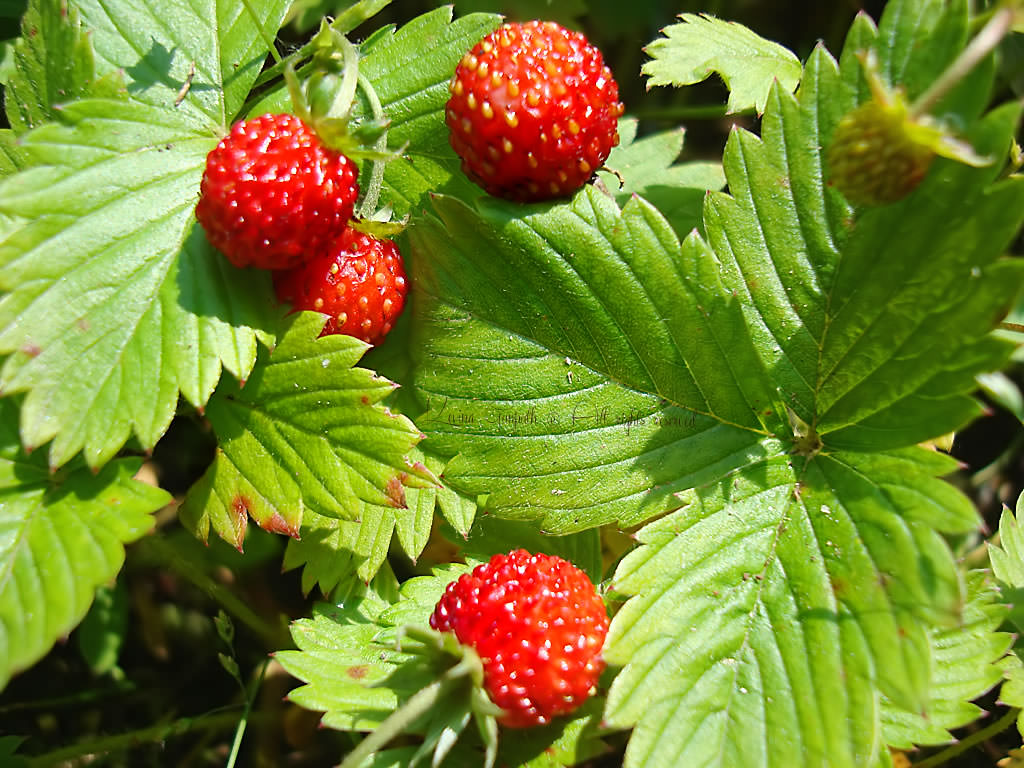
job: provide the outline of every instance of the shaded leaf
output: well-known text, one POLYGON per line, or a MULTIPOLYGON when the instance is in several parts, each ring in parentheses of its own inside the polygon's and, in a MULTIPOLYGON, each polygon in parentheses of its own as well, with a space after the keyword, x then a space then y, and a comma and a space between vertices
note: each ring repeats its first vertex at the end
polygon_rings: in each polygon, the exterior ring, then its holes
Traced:
POLYGON ((97 587, 110 581, 119 571, 124 559, 124 545, 142 536, 153 527, 152 513, 171 500, 166 492, 131 479, 142 463, 135 458, 113 461, 96 474, 77 463, 52 476, 41 455, 27 456, 20 447, 17 432, 17 407, 11 399, 0 400, 0 688, 11 676, 40 659, 58 638, 65 636, 85 617, 97 587))
POLYGON ((663 132, 636 140, 637 120, 625 118, 619 122, 620 144, 613 149, 604 166, 621 174, 624 184, 611 172, 601 171, 598 175, 620 205, 624 205, 633 194, 637 194, 649 201, 665 216, 681 240, 692 230, 702 227, 701 212, 704 197, 708 190, 719 190, 724 186, 725 178, 720 164, 704 161, 676 162, 683 149, 684 133, 682 129, 663 132))

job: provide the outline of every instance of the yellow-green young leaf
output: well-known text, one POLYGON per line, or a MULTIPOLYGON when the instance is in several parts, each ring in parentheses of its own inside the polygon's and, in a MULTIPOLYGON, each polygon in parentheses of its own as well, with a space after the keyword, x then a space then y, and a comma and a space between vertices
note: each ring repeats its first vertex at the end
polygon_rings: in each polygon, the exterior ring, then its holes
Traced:
MULTIPOLYGON (((274 352, 263 356, 244 386, 225 381, 209 403, 206 414, 219 440, 216 457, 204 477, 189 491, 181 511, 184 522, 204 541, 211 525, 220 536, 241 549, 248 515, 269 530, 298 537, 305 510, 330 518, 365 519, 361 537, 370 532, 369 521, 384 514, 374 508, 392 508, 396 514, 409 509, 406 485, 428 488, 435 482, 432 473, 410 454, 422 435, 406 417, 392 413, 379 403, 396 385, 368 370, 354 367, 368 347, 364 342, 340 334, 317 338, 327 317, 312 312, 290 316, 274 352)), ((357 553, 374 554, 378 566, 395 523, 393 515, 374 527, 378 535, 357 553)))
POLYGON ((760 114, 764 111, 770 89, 776 80, 784 90, 792 91, 800 80, 802 69, 799 59, 785 47, 761 37, 743 25, 720 20, 711 16, 686 13, 680 15, 682 22, 663 29, 664 37, 653 42, 644 49, 653 59, 644 64, 642 72, 649 77, 649 85, 657 86, 664 85, 683 86, 699 83, 717 72, 730 90, 727 111, 731 113, 753 108, 760 114))
POLYGON ((67 635, 84 617, 99 586, 111 582, 124 561, 124 545, 142 536, 153 527, 152 513, 171 500, 168 493, 132 479, 141 462, 135 459, 116 460, 95 474, 79 462, 51 475, 42 455, 25 455, 18 440, 17 407, 11 399, 0 400, 0 689, 12 676, 40 659, 57 639, 67 635))

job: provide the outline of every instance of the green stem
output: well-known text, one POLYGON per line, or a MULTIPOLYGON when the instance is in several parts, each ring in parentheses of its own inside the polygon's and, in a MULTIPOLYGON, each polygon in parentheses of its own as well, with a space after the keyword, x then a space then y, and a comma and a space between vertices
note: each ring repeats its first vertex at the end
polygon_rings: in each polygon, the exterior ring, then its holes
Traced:
POLYGON ((21 711, 46 710, 58 709, 68 706, 74 706, 79 707, 87 703, 108 698, 125 696, 125 695, 137 693, 139 689, 132 681, 115 681, 111 687, 94 689, 93 688, 63 696, 8 704, 0 707, 0 715, 21 711))
POLYGON ((211 578, 200 564, 185 556, 163 537, 158 534, 145 538, 136 545, 142 549, 144 555, 149 556, 155 565, 169 568, 187 580, 224 608, 230 614, 240 621, 261 637, 268 647, 276 649, 281 647, 281 642, 287 642, 281 628, 271 624, 254 612, 250 607, 231 591, 211 578))
MULTIPOLYGON (((364 218, 371 217, 376 211, 382 188, 386 162, 381 160, 373 160, 371 164, 371 172, 369 181, 365 188, 364 196, 359 211, 359 215, 364 218)), ((363 75, 359 73, 358 84, 366 95, 374 120, 380 120, 386 119, 382 104, 372 85, 363 75)), ((375 151, 384 152, 387 147, 387 131, 383 132, 374 145, 375 151)))
POLYGON ((237 723, 238 714, 233 712, 221 713, 190 718, 181 718, 169 723, 160 724, 112 736, 103 737, 65 747, 37 756, 28 758, 29 768, 45 768, 88 756, 124 751, 142 744, 161 742, 169 738, 199 731, 221 730, 237 723))
POLYGON ((983 59, 989 55, 1010 31, 1014 23, 1015 15, 1013 8, 1004 5, 995 12, 982 29, 969 43, 953 62, 911 106, 909 114, 912 119, 920 117, 926 114, 964 79, 983 59))
POLYGON ((255 681, 252 690, 246 692, 246 700, 243 712, 237 726, 229 758, 226 764, 226 768, 234 768, 255 698, 257 692, 262 684, 269 661, 269 657, 262 664, 258 678, 255 681))
POLYGON ((416 721, 433 709, 444 693, 446 687, 450 685, 450 681, 437 680, 415 694, 393 713, 351 751, 337 768, 358 768, 370 756, 388 743, 393 738, 405 731, 416 721))
POLYGON ((354 46, 341 33, 336 33, 343 55, 343 68, 342 81, 328 114, 331 117, 347 118, 351 112, 359 79, 358 67, 359 63, 359 56, 354 46))
POLYGON ((274 39, 268 35, 261 20, 255 11, 251 4, 251 0, 242 0, 242 4, 255 25, 260 36, 268 48, 277 65, 281 63, 281 57, 276 48, 274 39))
POLYGON ((913 763, 912 768, 933 768, 949 761, 971 748, 1002 732, 1016 721, 1020 708, 1011 708, 998 720, 985 728, 970 735, 959 742, 921 761, 913 763))

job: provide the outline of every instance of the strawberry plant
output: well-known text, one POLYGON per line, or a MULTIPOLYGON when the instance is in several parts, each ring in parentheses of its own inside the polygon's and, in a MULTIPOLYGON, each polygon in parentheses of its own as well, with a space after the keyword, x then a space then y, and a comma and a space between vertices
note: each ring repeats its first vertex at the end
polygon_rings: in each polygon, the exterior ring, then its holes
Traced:
POLYGON ((1020 67, 1024 11, 1020 1, 895 0, 846 20, 837 40, 794 51, 743 24, 643 0, 625 21, 604 2, 465 4, 403 11, 382 0, 356 2, 31 0, 1 14, 5 124, 0 137, 0 469, 0 763, 31 766, 99 758, 131 766, 140 744, 165 744, 156 764, 280 764, 317 742, 315 765, 860 767, 1019 764, 1024 696, 1018 599, 1024 586, 1020 485, 995 483, 995 515, 949 449, 995 404, 1023 419, 1020 377, 1023 195, 1020 67), (214 683, 196 663, 209 647, 230 692, 221 699, 157 698, 152 721, 70 736, 10 715, 65 705, 46 675, 76 681, 70 701, 141 697, 126 644, 137 634, 152 657, 176 662, 147 681, 214 683), (691 144, 682 135, 709 114, 731 126, 691 144), (690 93, 713 94, 724 103, 687 111, 690 93), (181 734, 204 735, 191 751, 171 752, 181 734), (178 598, 153 610, 156 591, 178 598), (191 641, 177 656, 170 635, 191 641))

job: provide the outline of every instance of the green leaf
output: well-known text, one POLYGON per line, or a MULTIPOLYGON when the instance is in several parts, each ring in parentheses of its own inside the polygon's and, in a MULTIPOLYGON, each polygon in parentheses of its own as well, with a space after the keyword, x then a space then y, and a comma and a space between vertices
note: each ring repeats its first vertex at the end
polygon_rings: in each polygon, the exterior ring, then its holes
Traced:
POLYGON ((123 70, 128 80, 128 90, 134 98, 161 110, 175 110, 193 126, 224 132, 236 118, 268 54, 266 41, 275 37, 290 3, 286 0, 253 0, 244 3, 231 0, 200 0, 188 3, 163 0, 142 4, 128 0, 74 0, 86 25, 91 29, 99 68, 107 72, 123 70), (255 10, 263 35, 248 10, 248 6, 255 10), (175 106, 187 83, 191 84, 185 97, 175 106))
MULTIPOLYGON (((56 113, 61 119, 24 134, 21 150, 29 169, 6 179, 0 187, 0 213, 17 218, 0 247, 0 289, 10 291, 0 303, 0 353, 9 354, 0 376, 3 392, 27 392, 22 413, 22 439, 31 448, 50 442, 50 465, 59 467, 80 450, 94 469, 110 459, 133 434, 145 449, 151 448, 167 428, 181 395, 200 409, 205 404, 224 370, 244 380, 255 362, 257 337, 270 344, 278 318, 267 275, 233 269, 208 244, 192 215, 205 159, 243 101, 266 55, 266 46, 242 4, 223 1, 194 5, 164 2, 153 5, 82 0, 75 5, 90 33, 99 75, 124 71, 131 100, 89 99, 70 103, 56 113), (196 73, 186 97, 175 107, 194 63, 196 73)), ((276 0, 260 4, 266 28, 275 33, 287 2, 276 0)), ((45 47, 36 52, 47 72, 66 65, 67 50, 45 47)))
POLYGON ((1004 509, 1000 518, 998 544, 989 544, 988 549, 994 576, 1009 587, 1024 588, 1024 534, 1018 521, 1024 510, 1024 493, 1018 499, 1015 512, 1011 513, 1008 509, 1004 509))
POLYGON ((16 673, 42 657, 57 639, 66 635, 85 616, 97 587, 114 579, 124 560, 124 545, 147 533, 153 526, 152 513, 171 500, 168 493, 131 479, 142 463, 135 458, 113 461, 96 474, 78 464, 51 475, 42 456, 28 456, 20 447, 17 431, 17 408, 11 399, 0 400, 0 688, 16 673))
POLYGON ((455 531, 441 529, 460 549, 463 556, 479 561, 488 561, 493 554, 506 553, 513 549, 522 548, 532 553, 542 553, 559 556, 571 562, 585 572, 594 583, 600 583, 603 575, 600 531, 595 529, 559 536, 543 535, 532 523, 488 517, 480 517, 466 537, 455 535, 455 531))
POLYGON ((302 590, 307 594, 316 585, 324 595, 330 595, 337 585, 346 583, 354 576, 366 582, 371 579, 386 560, 393 535, 397 534, 401 547, 414 563, 425 546, 431 531, 437 492, 434 488, 405 488, 407 506, 403 509, 362 503, 357 522, 320 515, 305 509, 298 538, 289 540, 282 566, 283 572, 302 566, 302 590))
POLYGON ((637 123, 635 119, 623 118, 619 123, 620 144, 613 149, 604 166, 620 174, 624 183, 620 186, 620 180, 610 171, 601 171, 598 175, 620 205, 624 206, 632 195, 637 194, 652 203, 667 219, 681 240, 692 230, 702 227, 701 212, 704 198, 708 190, 719 190, 726 184, 721 164, 703 161, 675 163, 683 148, 684 130, 665 131, 636 140, 637 123))
POLYGON ((27 391, 22 413, 22 438, 27 446, 38 447, 52 438, 50 464, 59 467, 81 449, 91 467, 103 465, 133 433, 145 448, 151 448, 168 427, 180 393, 195 406, 202 408, 225 369, 243 379, 255 361, 258 333, 267 341, 277 318, 268 277, 255 271, 236 270, 211 248, 193 215, 199 179, 214 138, 192 128, 180 115, 131 101, 79 101, 61 110, 67 124, 48 124, 24 136, 22 148, 34 166, 0 183, 0 212, 22 218, 0 246, 0 288, 10 291, 0 302, 0 351, 9 354, 0 373, 0 385, 6 393, 27 391))
MULTIPOLYGON (((368 347, 364 342, 341 334, 318 338, 326 317, 316 313, 299 313, 288 318, 283 334, 273 353, 261 359, 244 387, 226 381, 209 403, 206 414, 219 440, 216 458, 204 477, 190 490, 181 511, 188 526, 204 541, 211 525, 221 537, 241 549, 248 514, 265 529, 297 536, 305 508, 323 517, 370 520, 382 514, 365 505, 408 510, 405 485, 428 487, 434 478, 424 465, 407 457, 421 436, 410 421, 378 404, 396 385, 367 370, 353 367, 368 347)), ((388 542, 391 530, 374 538, 388 542)))
POLYGON ((22 35, 14 44, 14 74, 6 81, 4 105, 9 124, 18 134, 56 118, 58 105, 88 96, 112 96, 120 90, 116 73, 104 81, 97 80, 92 42, 82 26, 78 8, 64 0, 34 0, 29 5, 22 20, 22 35))
POLYGON ((27 768, 31 765, 28 758, 16 754, 19 747, 25 739, 24 737, 9 735, 0 736, 0 758, 3 762, 2 764, 11 768, 27 768))
POLYGON ((411 230, 415 275, 422 299, 414 308, 421 339, 415 384, 429 411, 416 421, 431 437, 430 450, 452 458, 443 472, 446 482, 469 497, 489 493, 485 508, 507 518, 538 519, 546 533, 564 533, 617 521, 625 527, 679 506, 676 493, 779 448, 762 445, 768 427, 783 419, 746 331, 739 307, 719 284, 712 253, 696 234, 681 244, 656 210, 637 197, 621 210, 601 192, 587 187, 571 204, 528 208, 487 200, 478 213, 446 197, 434 201, 440 219, 429 218, 411 230))
POLYGON ((766 40, 738 23, 722 21, 711 16, 686 13, 680 15, 683 23, 668 26, 663 31, 665 36, 648 45, 645 50, 653 59, 644 64, 642 72, 649 77, 649 86, 665 85, 684 86, 701 82, 717 72, 730 90, 727 112, 732 113, 755 108, 759 114, 764 112, 769 92, 776 81, 783 90, 793 91, 801 77, 801 62, 792 52, 776 43, 766 40))
MULTIPOLYGON (((805 464, 783 456, 743 470, 713 486, 695 490, 690 505, 640 530, 637 535, 642 547, 624 557, 611 582, 614 591, 633 596, 614 617, 604 653, 609 664, 623 666, 611 688, 604 720, 613 727, 635 727, 626 755, 626 766, 739 765, 746 755, 759 754, 764 766, 810 765, 859 766, 869 763, 877 747, 875 690, 883 688, 908 707, 925 706, 918 692, 927 688, 932 662, 927 623, 957 621, 962 590, 946 543, 917 515, 916 496, 949 500, 947 486, 931 477, 929 461, 916 470, 911 463, 926 452, 916 448, 912 453, 871 457, 855 454, 820 455, 805 464)), ((960 496, 956 505, 970 511, 970 501, 960 496)))
POLYGON ((113 671, 115 675, 120 674, 117 668, 121 650, 124 644, 129 614, 128 595, 123 581, 119 581, 112 587, 101 586, 97 590, 90 610, 76 631, 76 635, 79 651, 93 673, 99 676, 113 671))
POLYGON ((940 744, 955 741, 951 730, 967 725, 983 714, 983 710, 972 702, 1000 682, 1003 673, 998 663, 1013 642, 1013 635, 997 631, 1006 614, 1006 607, 998 603, 998 592, 985 572, 974 572, 968 575, 968 600, 959 624, 952 627, 932 629, 930 633, 934 668, 932 689, 925 715, 895 706, 887 699, 882 699, 882 738, 888 746, 909 750, 916 745, 940 744))
MULTIPOLYGON (((394 607, 388 605, 397 598, 393 588, 394 578, 389 569, 380 573, 369 586, 354 587, 339 606, 322 605, 315 607, 312 618, 298 620, 292 624, 292 636, 298 650, 280 651, 274 656, 288 672, 305 683, 288 694, 291 701, 305 708, 324 712, 323 725, 342 730, 370 731, 377 727, 400 703, 433 681, 432 673, 408 654, 395 650, 393 621, 386 616, 394 607)), ((411 584, 414 591, 430 581, 427 591, 441 593, 448 580, 444 577, 430 576, 411 580, 402 587, 403 598, 396 605, 410 604, 413 608, 399 615, 412 617, 414 623, 426 626, 434 604, 411 603, 405 596, 411 584)))

